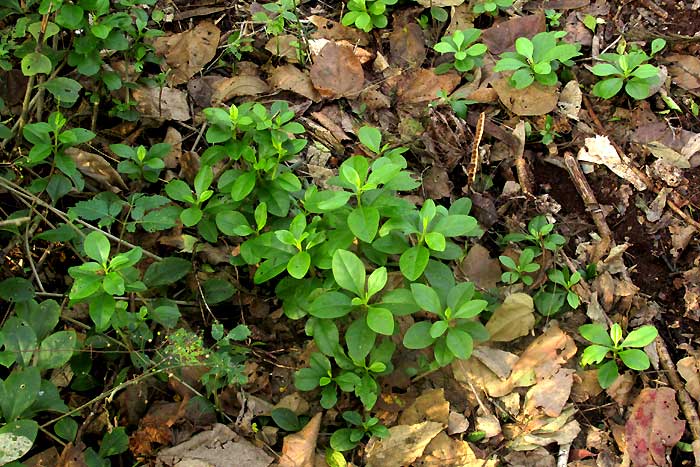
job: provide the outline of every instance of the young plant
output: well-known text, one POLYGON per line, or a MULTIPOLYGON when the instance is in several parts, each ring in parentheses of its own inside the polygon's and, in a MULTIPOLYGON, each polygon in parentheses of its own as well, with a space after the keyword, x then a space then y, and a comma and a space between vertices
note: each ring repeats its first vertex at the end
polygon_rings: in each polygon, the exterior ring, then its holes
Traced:
POLYGON ((183 210, 180 214, 180 219, 185 227, 191 227, 198 224, 204 215, 203 204, 213 196, 214 192, 210 187, 213 180, 213 169, 209 166, 202 166, 195 177, 194 184, 194 193, 185 181, 179 179, 171 180, 165 187, 165 191, 171 199, 189 204, 189 207, 183 210))
POLYGON ((387 5, 392 5, 396 4, 398 0, 349 0, 347 4, 348 11, 343 17, 341 21, 344 26, 349 26, 353 25, 359 29, 368 32, 375 28, 384 28, 388 25, 387 10, 387 5))
POLYGON ((147 150, 142 144, 135 148, 122 144, 114 144, 110 145, 110 149, 118 156, 125 160, 120 161, 117 167, 118 171, 129 176, 129 178, 137 180, 142 179, 152 183, 157 182, 161 171, 165 166, 164 158, 170 151, 172 145, 165 143, 158 143, 147 150))
POLYGON ((496 16, 499 10, 504 10, 512 6, 514 0, 484 0, 475 4, 473 8, 473 12, 477 14, 481 14, 486 13, 492 16, 496 16))
POLYGON ((520 254, 517 265, 511 257, 503 255, 499 256, 499 260, 509 271, 504 272, 501 277, 501 281, 507 284, 513 284, 520 280, 524 284, 529 286, 533 283, 533 279, 530 274, 540 269, 540 265, 533 261, 538 252, 532 248, 525 248, 520 254))
POLYGON ((566 243, 566 239, 561 234, 553 233, 555 224, 550 224, 544 215, 539 215, 530 220, 526 233, 512 233, 508 234, 503 237, 503 242, 520 242, 525 241, 542 250, 548 250, 554 252, 560 247, 566 243))
POLYGON ((434 357, 439 366, 446 366, 456 358, 461 359, 469 359, 472 353, 474 341, 484 341, 488 339, 489 335, 485 328, 476 318, 487 307, 488 301, 476 297, 474 284, 465 281, 448 290, 434 288, 424 284, 417 283, 411 284, 411 289, 414 300, 423 310, 437 316, 437 321, 420 321, 412 325, 407 331, 403 340, 404 346, 409 349, 422 349, 432 346, 434 357))
POLYGON ((276 36, 284 33, 289 28, 296 29, 299 24, 299 19, 296 11, 298 0, 275 0, 275 1, 263 4, 263 8, 268 12, 261 12, 257 13, 253 16, 253 20, 264 24, 266 34, 276 36))
POLYGON ((428 106, 430 108, 436 108, 447 104, 457 116, 465 120, 466 120, 467 116, 468 105, 473 103, 476 101, 472 101, 449 96, 445 90, 439 90, 437 93, 437 100, 431 102, 428 106))
POLYGON ((516 52, 503 52, 494 69, 496 72, 514 71, 509 81, 512 86, 518 89, 529 87, 534 81, 546 86, 554 86, 558 79, 556 71, 563 65, 568 67, 572 64, 571 59, 580 55, 577 45, 559 42, 567 33, 563 31, 539 32, 531 39, 524 37, 517 38, 515 44, 516 52))
POLYGON ((566 292, 566 301, 572 309, 576 309, 580 304, 580 297, 572 290, 572 287, 580 282, 581 278, 581 274, 577 271, 571 274, 567 268, 562 269, 555 269, 548 271, 548 279, 552 282, 563 287, 566 292))
POLYGON ((560 20, 563 13, 557 11, 552 9, 544 9, 545 14, 548 24, 551 28, 556 28, 560 26, 560 20))
POLYGON ((619 324, 614 323, 608 333, 603 325, 597 324, 586 324, 579 328, 580 335, 593 344, 586 348, 581 359, 581 365, 599 364, 607 359, 607 361, 598 367, 598 382, 603 389, 610 387, 619 375, 618 360, 631 370, 642 371, 648 369, 650 365, 649 358, 641 348, 647 346, 656 339, 658 332, 654 326, 643 326, 629 333, 623 340, 622 335, 622 330, 619 324))
POLYGON ((553 143, 555 138, 560 136, 554 129, 554 120, 550 115, 546 115, 545 118, 544 127, 537 131, 541 137, 540 142, 545 145, 553 143))
POLYGON ((342 418, 353 428, 342 428, 334 432, 330 440, 330 444, 333 449, 340 452, 354 449, 365 436, 375 436, 381 439, 389 436, 389 430, 384 426, 379 423, 379 419, 375 417, 369 417, 365 419, 356 411, 346 411, 342 413, 342 418))
POLYGON ((463 30, 458 30, 454 32, 452 36, 443 36, 440 42, 433 47, 438 53, 445 54, 450 53, 454 54, 454 62, 441 64, 436 69, 436 73, 443 73, 448 71, 453 68, 462 73, 468 72, 474 68, 482 65, 483 57, 487 50, 487 45, 474 42, 481 36, 481 30, 473 28, 463 30))
POLYGON ((89 302, 89 314, 95 324, 95 328, 99 332, 105 331, 110 326, 112 318, 119 305, 125 308, 128 303, 124 301, 117 303, 113 296, 122 295, 127 292, 141 292, 147 289, 140 279, 140 272, 133 266, 141 260, 142 250, 138 247, 126 252, 118 254, 110 259, 110 242, 102 232, 92 232, 84 238, 83 247, 86 255, 95 261, 69 268, 68 272, 74 281, 68 297, 74 303, 89 302))
POLYGON ((593 94, 604 99, 608 99, 618 94, 623 87, 628 95, 634 99, 641 100, 649 97, 650 89, 659 82, 659 68, 647 62, 658 52, 665 47, 665 39, 657 38, 651 44, 651 55, 647 55, 643 50, 636 49, 625 53, 605 53, 598 57, 605 63, 598 63, 591 68, 592 74, 606 78, 596 83, 592 90, 593 94))

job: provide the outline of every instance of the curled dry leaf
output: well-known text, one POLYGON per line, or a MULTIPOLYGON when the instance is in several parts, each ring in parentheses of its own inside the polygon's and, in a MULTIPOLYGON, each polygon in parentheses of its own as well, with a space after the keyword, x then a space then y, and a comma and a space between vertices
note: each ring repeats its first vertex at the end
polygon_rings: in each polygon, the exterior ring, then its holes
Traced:
POLYGON ((190 30, 165 37, 156 38, 154 44, 157 53, 165 57, 165 62, 172 71, 168 76, 168 83, 173 86, 185 83, 215 57, 221 33, 218 27, 212 21, 203 21, 190 30))
POLYGON ((244 96, 253 96, 265 93, 269 91, 269 87, 267 83, 257 76, 246 74, 242 74, 237 76, 226 78, 217 82, 213 86, 211 100, 213 106, 220 106, 222 102, 226 102, 235 97, 244 96))
POLYGON ((528 390, 525 398, 524 411, 530 415, 536 415, 540 410, 546 415, 550 417, 556 417, 560 415, 570 395, 572 387, 574 370, 560 368, 556 373, 538 383, 528 390))
POLYGON ((321 97, 314 87, 310 78, 307 73, 290 64, 277 67, 273 70, 268 78, 269 85, 274 89, 290 91, 316 102, 320 101, 321 97))
POLYGON ((315 450, 321 422, 322 413, 318 413, 312 418, 302 430, 297 433, 291 434, 285 437, 283 442, 282 455, 279 461, 279 467, 306 467, 313 464, 315 450))
POLYGON ((625 432, 627 444, 627 450, 633 465, 642 467, 653 466, 667 466, 666 450, 676 444, 682 437, 686 423, 678 418, 679 408, 675 398, 676 394, 674 390, 666 387, 656 389, 647 388, 641 391, 635 402, 625 426, 625 432))
POLYGON ((70 147, 65 150, 65 154, 69 156, 81 173, 86 176, 97 182, 103 187, 117 193, 124 189, 128 189, 120 175, 112 166, 109 162, 100 155, 88 152, 74 147, 70 147))
POLYGON ((534 450, 539 446, 546 446, 555 442, 560 445, 569 444, 577 437, 581 430, 579 423, 572 419, 577 410, 572 407, 567 407, 558 417, 537 417, 533 419, 526 419, 517 424, 504 425, 504 434, 507 439, 510 439, 509 448, 518 451, 534 450))
POLYGON ((534 307, 533 299, 529 295, 522 293, 517 293, 507 296, 502 305, 498 307, 486 324, 486 328, 489 332, 491 341, 498 342, 508 342, 528 334, 535 324, 534 307))
POLYGON ((700 268, 694 267, 684 272, 683 275, 685 290, 684 298, 686 311, 684 316, 688 317, 697 321, 700 320, 700 268))
POLYGON ((498 464, 496 460, 490 461, 486 461, 478 458, 467 442, 457 439, 453 439, 443 432, 441 432, 430 442, 426 448, 422 457, 413 464, 416 467, 494 467, 498 464))
POLYGON ((579 120, 578 116, 582 105, 582 92, 577 81, 571 79, 563 88, 560 94, 558 103, 557 104, 557 110, 561 115, 574 120, 579 120))
POLYGON ((390 436, 383 439, 372 438, 366 446, 366 467, 399 467, 410 465, 421 456, 431 440, 445 428, 443 424, 430 421, 410 425, 399 425, 389 428, 390 436))
POLYGON ((624 160, 611 143, 607 136, 596 135, 594 138, 585 138, 585 146, 580 149, 577 157, 579 161, 605 165, 615 174, 633 184, 638 191, 644 191, 647 187, 643 180, 632 170, 625 156, 624 160))
POLYGON ((548 377, 558 371, 560 367, 576 354, 577 348, 572 338, 561 330, 557 323, 553 321, 548 328, 529 345, 515 364, 509 379, 515 387, 531 386, 538 381, 548 377))

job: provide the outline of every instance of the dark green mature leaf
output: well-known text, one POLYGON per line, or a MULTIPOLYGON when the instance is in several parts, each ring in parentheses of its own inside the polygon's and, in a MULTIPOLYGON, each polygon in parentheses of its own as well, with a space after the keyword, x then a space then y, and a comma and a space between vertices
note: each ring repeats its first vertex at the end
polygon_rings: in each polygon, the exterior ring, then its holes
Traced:
POLYGON ((33 446, 38 430, 38 423, 33 420, 18 420, 0 427, 0 464, 5 465, 24 456, 33 446))
POLYGON ((615 381, 619 375, 619 370, 617 365, 614 360, 610 360, 598 368, 598 381, 602 389, 606 389, 612 385, 615 381))
POLYGON ((345 334, 345 338, 348 349, 348 354, 355 362, 364 362, 366 357, 373 348, 376 337, 376 333, 367 326, 365 319, 360 318, 354 321, 348 328, 345 334))
POLYGON ((32 405, 37 398, 41 383, 40 370, 36 367, 31 366, 23 369, 16 368, 7 378, 2 385, 0 401, 0 407, 5 420, 9 422, 15 421, 18 418, 32 405))
POLYGON ((78 100, 80 91, 83 87, 78 82, 72 79, 64 77, 60 77, 47 81, 44 85, 49 92, 63 105, 70 107, 78 100))
POLYGON ((379 211, 375 208, 370 206, 371 207, 359 207, 353 210, 349 215, 347 220, 349 228, 356 237, 365 242, 370 243, 374 240, 378 230, 380 217, 379 211))
POLYGON ((416 245, 405 251, 401 256, 399 262, 400 270, 407 279, 414 281, 418 279, 424 271, 428 263, 430 255, 430 251, 426 248, 420 245, 416 245))
POLYGON ((318 318, 327 319, 332 319, 339 318, 348 314, 352 309, 351 298, 341 292, 329 291, 317 297, 311 304, 309 310, 309 314, 318 318))
POLYGON ((204 298, 210 305, 223 302, 231 298, 235 292, 234 286, 226 280, 214 278, 206 281, 202 284, 204 294, 204 298))
POLYGON ((103 227, 107 227, 113 224, 122 210, 126 203, 113 193, 109 192, 103 192, 88 200, 79 202, 73 207, 68 210, 69 219, 81 218, 87 221, 99 220, 98 226, 103 227))
POLYGON ((352 252, 345 250, 338 250, 333 254, 332 263, 332 268, 334 279, 339 286, 353 293, 359 297, 364 296, 366 274, 365 267, 361 260, 352 252))
POLYGON ((155 262, 149 266, 144 275, 143 280, 148 287, 156 287, 170 285, 175 283, 187 275, 191 271, 192 265, 191 261, 183 258, 175 257, 167 257, 162 260, 155 262))
POLYGON ((68 362, 73 355, 77 343, 76 332, 72 330, 68 331, 60 331, 50 335, 42 341, 39 351, 37 361, 37 367, 43 370, 48 369, 58 368, 68 362))
POLYGON ((99 455, 103 458, 123 453, 128 449, 129 440, 125 427, 118 427, 109 432, 104 435, 99 451, 99 455))
POLYGON ((422 321, 417 323, 416 323, 410 327, 404 336, 403 341, 404 346, 409 349, 422 349, 431 346, 435 340, 430 334, 432 323, 428 321, 422 321))
POLYGON ((298 431, 303 427, 300 421, 298 416, 291 410, 287 408, 281 407, 272 410, 271 415, 272 418, 279 428, 288 432, 294 432, 298 431))
POLYGON ((12 277, 0 282, 0 298, 7 301, 20 302, 25 302, 32 299, 36 293, 31 282, 26 279, 19 277, 12 277))
POLYGON ((367 323, 368 327, 379 334, 390 335, 394 333, 394 317, 390 310, 373 306, 369 306, 367 314, 367 323))

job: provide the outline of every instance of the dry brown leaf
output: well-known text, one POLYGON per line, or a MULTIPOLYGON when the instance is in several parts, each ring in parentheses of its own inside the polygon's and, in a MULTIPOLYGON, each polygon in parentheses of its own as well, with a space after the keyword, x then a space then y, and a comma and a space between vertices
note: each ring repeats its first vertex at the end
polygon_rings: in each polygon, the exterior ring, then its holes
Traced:
POLYGON ((681 439, 686 422, 678 419, 679 408, 675 398, 676 392, 672 388, 663 387, 655 389, 647 388, 642 390, 635 402, 625 426, 625 432, 627 447, 633 466, 645 467, 650 466, 667 466, 666 450, 672 447, 681 439))
POLYGON ((560 94, 558 103, 557 104, 557 112, 566 117, 575 120, 579 120, 578 116, 582 105, 582 92, 578 82, 574 80, 570 80, 563 88, 560 94))
POLYGON ((451 410, 448 419, 448 424, 447 433, 450 435, 456 434, 463 433, 467 431, 469 427, 469 420, 462 414, 451 410))
POLYGON ((505 380, 510 376, 513 366, 518 360, 518 356, 514 354, 498 349, 485 346, 478 346, 474 348, 472 355, 485 365, 488 368, 497 376, 501 379, 505 380))
POLYGON ((132 95, 137 104, 137 109, 143 117, 150 117, 165 120, 185 121, 190 119, 190 112, 186 93, 178 89, 174 88, 144 87, 143 86, 133 90, 132 95))
POLYGON ((541 409, 544 414, 550 417, 556 417, 560 415, 570 395, 572 387, 574 369, 560 369, 555 374, 539 382, 534 386, 528 390, 525 399, 524 408, 524 412, 531 415, 535 415, 541 409))
POLYGON ((540 467, 556 467, 556 460, 547 450, 541 447, 539 447, 531 451, 515 451, 507 454, 504 459, 511 467, 535 466, 540 467))
POLYGON ((544 86, 536 82, 524 89, 516 89, 510 85, 508 76, 505 75, 491 83, 493 87, 498 95, 500 101, 512 112, 520 116, 532 116, 548 114, 556 108, 559 98, 559 94, 556 86, 544 86))
POLYGON ((437 75, 433 69, 421 69, 410 70, 400 76, 396 93, 400 101, 405 104, 416 104, 436 100, 438 91, 444 91, 449 95, 461 81, 461 76, 454 72, 437 75))
POLYGON ((692 397, 700 402, 700 361, 694 357, 685 357, 677 362, 677 368, 679 373, 686 382, 685 384, 685 388, 692 397))
POLYGON ((336 21, 315 15, 311 15, 308 19, 318 29, 311 34, 312 39, 324 38, 333 41, 346 40, 354 44, 361 46, 365 46, 369 44, 369 35, 365 32, 353 27, 347 27, 336 21))
POLYGON ((672 78, 673 83, 686 90, 696 92, 700 91, 700 58, 693 55, 671 55, 662 60, 669 64, 668 70, 672 78))
POLYGON ((549 327, 528 346, 513 367, 509 380, 515 387, 527 387, 553 374, 565 363, 576 354, 577 348, 572 338, 562 331, 556 322, 551 322, 549 327))
POLYGON ((109 162, 100 155, 92 153, 73 147, 70 147, 65 150, 65 154, 68 155, 82 174, 96 181, 104 188, 117 193, 124 189, 128 189, 120 175, 112 166, 109 162))
POLYGON ((299 39, 297 36, 290 34, 284 34, 270 38, 264 48, 273 55, 277 57, 285 58, 288 63, 299 63, 299 53, 298 49, 299 39))
POLYGON ((603 390, 600 386, 597 379, 597 370, 580 370, 574 376, 574 381, 571 392, 571 400, 578 403, 586 402, 585 401, 600 394, 603 390))
POLYGON ((172 86, 185 83, 215 57, 221 33, 218 27, 212 21, 203 21, 192 29, 184 32, 157 38, 153 41, 157 53, 164 56, 166 64, 170 67, 171 71, 168 77, 168 83, 172 86))
POLYGON ((399 467, 410 465, 423 454, 424 450, 433 438, 445 428, 443 424, 430 421, 412 425, 399 425, 389 428, 390 436, 383 439, 371 438, 365 450, 367 467, 399 467))
POLYGON ((492 397, 501 397, 511 392, 514 386, 511 380, 500 378, 477 358, 471 358, 467 360, 458 360, 453 361, 452 365, 453 374, 456 380, 467 385, 472 384, 492 397))
POLYGON ((426 421, 431 421, 439 423, 446 426, 449 420, 449 402, 445 399, 444 388, 430 389, 423 392, 401 415, 398 421, 399 425, 411 425, 426 421))
POLYGON ((643 180, 631 169, 626 157, 619 155, 607 136, 596 135, 594 138, 585 138, 585 146, 580 149, 577 157, 579 161, 605 165, 615 174, 633 184, 638 191, 644 191, 647 187, 643 180))
POLYGON ((678 258, 682 252, 686 249, 690 241, 694 236, 696 231, 694 226, 683 224, 676 220, 677 223, 673 223, 668 227, 671 237, 671 245, 672 243, 671 253, 674 258, 678 258))
POLYGON ((322 417, 322 413, 318 413, 312 418, 302 430, 297 433, 291 434, 285 437, 283 441, 282 455, 279 461, 279 467, 307 467, 313 462, 316 445, 322 417))
POLYGON ((364 87, 364 73, 361 62, 351 49, 339 45, 334 42, 328 42, 315 58, 310 71, 310 75, 313 85, 322 97, 333 99, 345 97, 356 97, 364 87))
POLYGON ((307 73, 290 64, 274 68, 268 79, 269 85, 274 89, 290 91, 310 99, 315 102, 321 101, 321 97, 314 87, 307 73))
POLYGON ((448 7, 457 6, 465 3, 465 0, 417 0, 417 3, 426 8, 437 7, 448 7))
POLYGON ((246 74, 242 74, 234 77, 226 78, 217 82, 213 86, 211 100, 213 106, 219 106, 223 103, 235 97, 244 96, 253 96, 269 92, 269 87, 267 83, 257 76, 246 74))
POLYGON ((423 187, 425 190, 428 197, 432 199, 438 199, 446 197, 449 197, 452 191, 452 184, 449 178, 448 170, 433 165, 423 174, 423 187))
POLYGON ((517 424, 504 425, 504 435, 511 440, 508 445, 510 449, 517 451, 533 450, 540 446, 546 446, 555 442, 560 445, 569 444, 577 437, 580 432, 580 426, 576 420, 571 420, 577 410, 572 407, 567 407, 558 417, 540 417, 533 419, 526 419, 517 424))
POLYGON ((619 405, 623 407, 627 405, 632 391, 634 387, 635 379, 631 371, 626 371, 626 372, 618 376, 616 380, 605 390, 609 397, 613 399, 619 405))
POLYGON ((700 320, 700 268, 694 267, 684 272, 683 275, 685 290, 684 298, 686 310, 684 316, 688 317, 697 321, 700 320))
POLYGON ((430 442, 426 448, 422 457, 413 464, 416 467, 482 467, 497 466, 496 460, 486 461, 478 458, 466 441, 451 438, 442 431, 430 442))
POLYGON ((163 140, 164 143, 170 144, 171 148, 168 154, 164 158, 165 167, 169 169, 175 169, 179 163, 180 158, 182 154, 182 135, 173 127, 168 127, 166 134, 163 140))
POLYGON ((71 441, 66 445, 56 463, 56 467, 89 467, 85 460, 84 453, 86 446, 81 440, 75 446, 71 441))
POLYGON ((390 35, 390 43, 391 59, 392 65, 399 67, 420 67, 423 63, 426 57, 426 48, 424 42, 423 30, 417 23, 411 22, 402 27, 395 28, 390 35))
POLYGON ((502 54, 502 52, 514 50, 514 45, 516 38, 523 37, 531 38, 539 32, 544 32, 546 28, 546 24, 544 14, 540 12, 536 14, 527 16, 517 16, 507 21, 501 22, 490 28, 483 31, 482 36, 483 43, 487 45, 490 53, 494 55, 502 54))
POLYGON ((528 295, 523 293, 515 293, 506 297, 502 305, 499 306, 486 324, 486 328, 489 332, 491 341, 498 342, 508 342, 520 337, 527 335, 534 326, 535 322, 533 298, 528 295))
POLYGON ((480 244, 474 244, 469 250, 465 258, 459 264, 456 271, 460 279, 464 279, 473 282, 478 288, 486 290, 496 288, 499 281, 500 281, 502 272, 499 261, 495 258, 491 258, 488 250, 480 244))

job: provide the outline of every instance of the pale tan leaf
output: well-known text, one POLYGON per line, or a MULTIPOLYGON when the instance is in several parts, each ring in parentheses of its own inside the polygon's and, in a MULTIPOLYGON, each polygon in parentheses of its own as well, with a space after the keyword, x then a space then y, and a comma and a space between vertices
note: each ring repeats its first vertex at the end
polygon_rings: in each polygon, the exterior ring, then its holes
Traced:
POLYGON ((212 92, 211 101, 213 106, 219 106, 224 103, 235 97, 246 96, 253 96, 265 93, 269 91, 269 87, 267 83, 257 76, 246 74, 239 75, 224 79, 214 83, 212 92))
POLYGON ((517 293, 507 296, 502 305, 498 307, 486 324, 486 328, 489 332, 491 341, 500 342, 508 342, 522 336, 527 335, 534 326, 535 321, 533 300, 529 295, 522 293, 517 293))
POLYGON ((574 370, 570 369, 560 369, 556 373, 538 383, 529 389, 526 395, 524 407, 524 412, 533 415, 537 414, 541 410, 546 415, 550 417, 555 417, 559 416, 569 398, 572 387, 574 370))
POLYGON ((637 190, 642 191, 647 188, 643 180, 634 172, 626 161, 619 155, 607 136, 596 135, 594 138, 585 138, 585 146, 580 149, 577 157, 579 161, 605 165, 615 174, 633 184, 637 190))
POLYGON ((336 99, 343 97, 355 98, 362 91, 364 84, 364 72, 361 62, 351 49, 338 45, 333 42, 328 42, 316 57, 310 71, 311 81, 318 92, 325 98, 336 99))
POLYGON ((153 41, 157 53, 165 57, 165 61, 171 70, 168 76, 168 83, 172 86, 185 83, 215 57, 221 33, 218 27, 212 21, 203 21, 192 29, 184 32, 157 38, 153 41))
POLYGON ((268 82, 273 89, 290 91, 310 99, 315 102, 321 101, 321 97, 314 87, 307 73, 290 64, 287 64, 274 69, 268 78, 268 82))
POLYGON ((677 362, 677 368, 679 373, 686 382, 685 384, 685 388, 688 392, 695 400, 700 401, 700 361, 694 357, 685 357, 677 362))
POLYGON ((495 461, 479 459, 466 441, 451 438, 442 431, 430 442, 426 448, 422 457, 413 464, 416 467, 494 467, 498 464, 495 461))
POLYGON ((425 390, 400 416, 398 423, 402 425, 411 425, 427 420, 447 425, 449 420, 449 403, 445 398, 444 389, 441 388, 425 390))
POLYGON ((423 454, 424 450, 433 438, 445 428, 443 424, 430 421, 412 425, 399 425, 389 428, 390 436, 383 439, 372 438, 366 446, 366 467, 401 467, 410 465, 423 454))
POLYGON ((99 183, 102 187, 110 190, 116 193, 128 188, 119 174, 106 159, 99 155, 79 149, 75 147, 69 147, 64 151, 71 159, 81 173, 99 183))
POLYGON ((150 117, 163 120, 168 120, 185 121, 190 119, 190 112, 186 93, 178 89, 167 87, 162 88, 156 87, 146 87, 142 86, 132 91, 132 96, 137 104, 137 109, 143 117, 150 117))
POLYGON ((505 75, 491 83, 493 87, 498 95, 500 101, 512 112, 520 116, 532 116, 548 114, 556 108, 559 98, 559 94, 556 86, 545 86, 536 82, 524 89, 516 89, 510 85, 508 76, 505 75))
POLYGON ((312 418, 302 430, 297 433, 291 434, 285 437, 283 441, 282 455, 279 461, 279 467, 306 467, 312 465, 322 417, 322 413, 318 413, 312 418))

